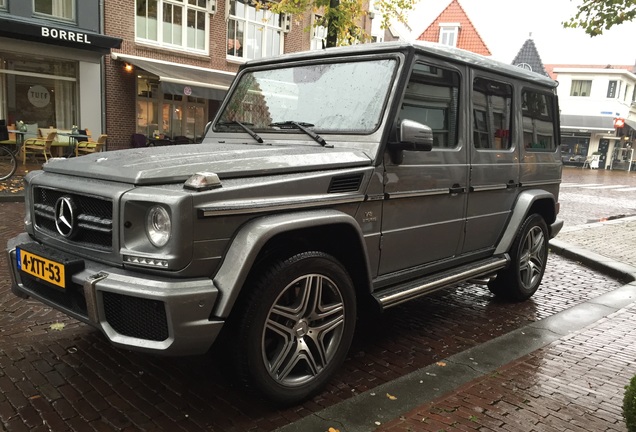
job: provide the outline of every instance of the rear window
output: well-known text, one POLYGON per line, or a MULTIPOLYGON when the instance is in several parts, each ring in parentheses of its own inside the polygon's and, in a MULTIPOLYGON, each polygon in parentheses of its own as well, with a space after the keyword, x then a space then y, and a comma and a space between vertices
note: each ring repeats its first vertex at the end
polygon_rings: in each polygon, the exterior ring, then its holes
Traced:
POLYGON ((555 129, 554 95, 525 88, 522 93, 523 133, 524 146, 527 151, 552 151, 556 150, 555 129))

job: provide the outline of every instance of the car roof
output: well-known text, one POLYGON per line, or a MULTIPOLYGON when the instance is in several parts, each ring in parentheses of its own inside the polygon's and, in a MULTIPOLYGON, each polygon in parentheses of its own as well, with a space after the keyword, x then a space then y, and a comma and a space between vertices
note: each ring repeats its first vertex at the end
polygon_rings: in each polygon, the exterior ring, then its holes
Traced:
POLYGON ((331 48, 292 53, 249 61, 242 65, 241 69, 248 67, 282 64, 287 62, 334 57, 350 56, 355 57, 363 55, 394 53, 417 53, 462 63, 481 69, 533 82, 545 86, 553 88, 557 86, 557 82, 546 76, 502 62, 465 50, 436 43, 420 41, 412 42, 385 42, 361 44, 351 46, 331 48))

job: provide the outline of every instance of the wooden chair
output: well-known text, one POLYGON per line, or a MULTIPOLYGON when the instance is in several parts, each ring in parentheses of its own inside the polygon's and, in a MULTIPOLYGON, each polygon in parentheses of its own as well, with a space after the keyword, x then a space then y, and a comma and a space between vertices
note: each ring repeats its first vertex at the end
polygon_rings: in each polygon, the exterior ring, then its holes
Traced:
POLYGON ((23 165, 26 165, 26 158, 27 154, 30 154, 36 156, 40 154, 44 156, 45 161, 48 161, 48 157, 52 157, 51 150, 51 146, 58 132, 53 131, 48 133, 46 138, 30 138, 25 140, 21 149, 22 153, 23 165))
POLYGON ((107 139, 107 134, 101 134, 96 141, 88 141, 78 142, 75 148, 75 155, 78 156, 103 151, 103 147, 105 146, 107 139))

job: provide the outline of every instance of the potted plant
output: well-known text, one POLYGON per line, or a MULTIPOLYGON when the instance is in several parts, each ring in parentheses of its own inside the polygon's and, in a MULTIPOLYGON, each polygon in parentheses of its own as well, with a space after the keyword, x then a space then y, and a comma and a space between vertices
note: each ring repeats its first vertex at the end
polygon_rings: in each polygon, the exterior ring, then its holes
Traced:
POLYGON ((633 376, 629 384, 630 385, 625 386, 626 391, 625 392, 623 403, 623 414, 627 428, 628 432, 636 432, 636 376, 633 376))

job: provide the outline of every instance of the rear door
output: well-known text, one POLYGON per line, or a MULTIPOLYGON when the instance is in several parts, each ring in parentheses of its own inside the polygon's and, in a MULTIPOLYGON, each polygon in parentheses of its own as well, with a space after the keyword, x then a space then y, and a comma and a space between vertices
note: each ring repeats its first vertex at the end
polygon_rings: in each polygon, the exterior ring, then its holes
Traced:
POLYGON ((518 194, 519 176, 518 138, 514 129, 515 119, 515 102, 512 82, 484 72, 474 72, 472 76, 471 90, 470 149, 470 184, 468 196, 467 211, 466 234, 463 246, 463 253, 471 253, 486 252, 493 248, 502 233, 518 194))

